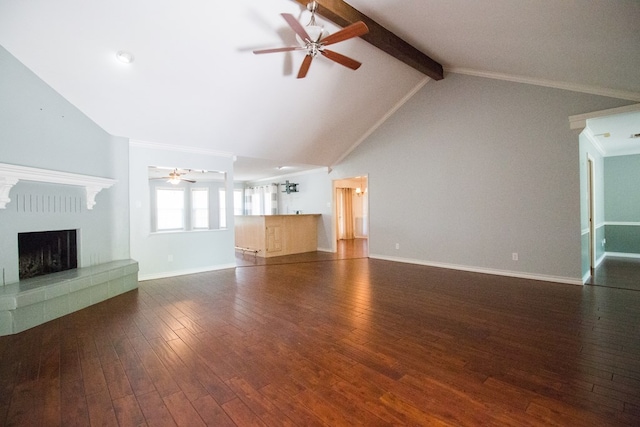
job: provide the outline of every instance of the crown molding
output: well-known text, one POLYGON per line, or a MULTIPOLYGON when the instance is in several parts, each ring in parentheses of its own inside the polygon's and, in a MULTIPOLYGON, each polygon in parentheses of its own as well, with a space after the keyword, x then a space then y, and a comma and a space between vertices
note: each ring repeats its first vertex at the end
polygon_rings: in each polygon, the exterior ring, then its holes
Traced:
POLYGON ((338 165, 376 130, 399 109, 407 102, 421 89, 429 82, 433 80, 428 77, 424 77, 418 82, 414 88, 410 91, 399 101, 394 105, 359 138, 354 144, 332 163, 332 166, 338 165))
POLYGON ((486 71, 457 67, 445 67, 445 71, 451 73, 461 74, 500 80, 540 86, 596 95, 639 102, 640 102, 640 92, 625 91, 580 84, 543 79, 486 71))
POLYGON ((569 118, 570 124, 570 129, 575 130, 580 130, 586 127, 586 122, 590 119, 603 117, 616 115, 625 113, 636 112, 640 111, 640 104, 634 104, 630 105, 604 110, 593 112, 570 116, 569 118))

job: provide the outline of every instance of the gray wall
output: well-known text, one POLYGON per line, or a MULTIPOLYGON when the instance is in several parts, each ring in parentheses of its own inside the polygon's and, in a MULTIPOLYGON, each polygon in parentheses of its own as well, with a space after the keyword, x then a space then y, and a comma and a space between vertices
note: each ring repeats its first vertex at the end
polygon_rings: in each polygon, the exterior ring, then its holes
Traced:
POLYGON ((629 104, 624 101, 555 89, 453 74, 449 74, 444 80, 427 84, 338 166, 331 173, 333 179, 368 173, 370 209, 370 256, 482 271, 581 283, 580 171, 578 134, 569 129, 568 116, 629 104), (513 252, 519 253, 519 261, 512 261, 513 252))
POLYGON ((640 155, 606 157, 604 161, 605 209, 606 225, 605 229, 606 245, 607 252, 630 254, 640 254, 640 155))
POLYGON ((96 206, 91 210, 86 209, 84 192, 78 187, 20 182, 13 187, 9 195, 12 200, 0 213, 0 268, 4 269, 6 283, 17 282, 18 275, 17 232, 57 229, 80 229, 80 267, 129 257, 128 180, 128 152, 127 141, 108 134, 46 84, 0 46, 0 162, 5 163, 115 179, 117 183, 109 189, 102 190, 96 198, 96 206), (79 209, 72 212, 61 212, 45 209, 36 210, 18 205, 17 201, 21 197, 63 197, 69 200, 80 200, 79 209))

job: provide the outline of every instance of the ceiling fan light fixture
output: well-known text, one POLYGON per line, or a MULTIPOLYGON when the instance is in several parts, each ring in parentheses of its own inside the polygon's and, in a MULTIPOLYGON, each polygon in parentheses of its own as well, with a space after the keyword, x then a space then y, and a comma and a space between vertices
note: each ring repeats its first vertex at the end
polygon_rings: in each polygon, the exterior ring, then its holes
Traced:
POLYGON ((121 50, 116 53, 116 58, 121 62, 127 64, 132 63, 134 60, 134 55, 130 52, 122 50, 121 50))
POLYGON ((179 177, 173 176, 166 182, 175 185, 179 184, 181 180, 180 179, 179 177))
POLYGON ((309 42, 316 42, 329 33, 325 30, 323 26, 315 24, 317 25, 308 25, 304 27, 311 40, 307 41, 302 39, 299 35, 296 34, 296 39, 301 46, 305 46, 309 42))
POLYGON ((285 52, 300 50, 307 51, 298 73, 297 78, 303 78, 306 76, 313 59, 320 54, 328 59, 353 70, 358 69, 362 64, 355 60, 332 50, 325 49, 325 47, 345 40, 364 35, 370 31, 363 21, 358 21, 345 27, 333 34, 329 35, 325 35, 324 29, 316 24, 315 19, 315 11, 317 8, 317 2, 311 2, 308 7, 312 14, 309 24, 306 28, 302 26, 298 20, 293 15, 286 13, 282 13, 281 15, 296 34, 300 46, 287 46, 279 48, 254 50, 254 54, 285 52))

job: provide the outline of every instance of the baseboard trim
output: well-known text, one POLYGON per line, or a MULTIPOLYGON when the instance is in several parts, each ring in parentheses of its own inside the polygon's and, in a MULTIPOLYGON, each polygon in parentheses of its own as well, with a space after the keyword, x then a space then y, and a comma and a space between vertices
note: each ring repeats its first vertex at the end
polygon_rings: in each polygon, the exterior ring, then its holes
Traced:
POLYGON ((484 268, 436 262, 432 262, 421 260, 386 256, 373 254, 369 254, 369 258, 405 263, 441 268, 478 273, 534 280, 582 286, 584 282, 580 278, 576 278, 557 276, 553 276, 519 272, 484 268))
POLYGON ((138 281, 143 281, 159 279, 194 274, 213 271, 235 268, 237 264, 234 263, 230 264, 225 264, 194 269, 190 269, 174 271, 165 272, 150 274, 138 274, 138 281))
POLYGON ((634 253, 629 253, 609 252, 605 252, 605 256, 608 257, 614 257, 633 258, 640 258, 640 254, 634 253))

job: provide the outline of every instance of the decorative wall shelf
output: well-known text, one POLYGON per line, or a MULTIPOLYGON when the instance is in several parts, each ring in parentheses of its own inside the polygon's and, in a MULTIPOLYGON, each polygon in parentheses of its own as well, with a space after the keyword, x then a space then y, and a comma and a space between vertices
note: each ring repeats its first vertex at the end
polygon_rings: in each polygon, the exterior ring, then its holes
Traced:
POLYGON ((19 180, 78 186, 84 187, 86 192, 86 205, 89 210, 94 209, 96 195, 103 189, 111 187, 116 181, 111 179, 43 169, 0 163, 0 209, 5 209, 7 204, 11 201, 9 194, 12 188, 19 180))

